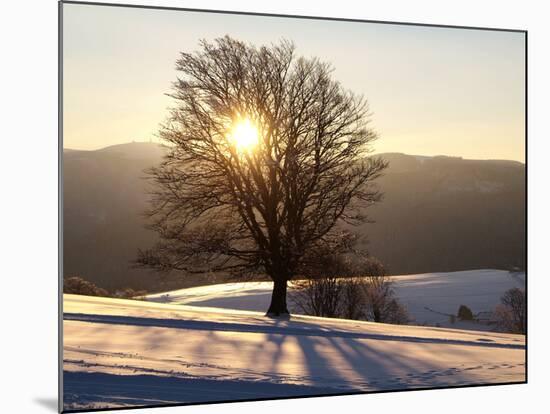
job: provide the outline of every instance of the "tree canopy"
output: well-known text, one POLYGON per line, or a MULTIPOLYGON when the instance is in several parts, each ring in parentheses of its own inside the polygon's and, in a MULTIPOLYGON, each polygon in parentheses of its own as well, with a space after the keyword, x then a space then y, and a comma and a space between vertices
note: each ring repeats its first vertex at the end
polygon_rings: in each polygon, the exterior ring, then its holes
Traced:
POLYGON ((262 273, 274 280, 274 293, 268 314, 286 313, 286 282, 300 273, 314 250, 320 248, 344 252, 350 245, 349 226, 365 221, 364 208, 380 200, 381 194, 374 182, 387 165, 383 160, 369 155, 377 134, 369 127, 370 117, 367 101, 344 88, 332 78, 332 66, 316 58, 297 57, 293 43, 289 41, 258 47, 226 36, 210 42, 202 41, 198 52, 182 53, 175 64, 179 75, 169 95, 175 102, 159 134, 166 144, 168 152, 162 163, 147 172, 154 183, 149 214, 151 226, 160 236, 158 244, 151 249, 139 252, 138 263, 163 271, 178 270, 186 273, 229 272, 243 276, 262 273))

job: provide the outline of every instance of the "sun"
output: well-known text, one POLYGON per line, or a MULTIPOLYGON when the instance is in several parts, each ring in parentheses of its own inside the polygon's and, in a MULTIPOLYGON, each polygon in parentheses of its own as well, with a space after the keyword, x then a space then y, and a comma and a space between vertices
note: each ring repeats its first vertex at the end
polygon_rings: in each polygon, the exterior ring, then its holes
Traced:
POLYGON ((238 152, 244 152, 252 150, 258 143, 259 139, 259 133, 257 128, 249 118, 245 118, 239 120, 233 124, 229 137, 233 144, 236 148, 238 152))

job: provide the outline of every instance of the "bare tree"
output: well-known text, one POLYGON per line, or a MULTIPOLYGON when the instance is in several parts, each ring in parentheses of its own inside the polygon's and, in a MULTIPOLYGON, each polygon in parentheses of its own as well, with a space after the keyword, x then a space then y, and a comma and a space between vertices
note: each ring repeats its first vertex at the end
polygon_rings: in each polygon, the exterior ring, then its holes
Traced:
POLYGON ((291 297, 291 302, 295 305, 299 312, 304 314, 325 317, 340 317, 340 309, 342 305, 341 300, 343 289, 343 285, 337 277, 331 276, 329 277, 321 277, 313 279, 300 280, 293 285, 294 291, 291 297))
POLYGON ((403 305, 399 303, 395 296, 393 282, 390 277, 382 275, 380 276, 367 276, 363 283, 363 290, 365 297, 365 314, 367 320, 378 322, 398 324, 406 324, 409 318, 407 311, 403 305))
POLYGON ((524 289, 514 288, 511 289, 507 290, 501 298, 501 305, 497 306, 495 312, 495 316, 501 328, 509 332, 526 334, 526 297, 524 289))
MULTIPOLYGON (((376 258, 365 255, 359 255, 359 259, 354 266, 353 277, 346 279, 342 287, 342 301, 341 314, 343 318, 350 319, 363 319, 368 320, 372 313, 373 304, 370 299, 377 296, 372 294, 372 290, 378 285, 378 277, 385 277, 387 271, 384 265, 376 258)), ((382 315, 386 317, 382 309, 382 315)), ((388 278, 387 282, 391 283, 388 278)), ((376 304, 380 301, 377 299, 376 304)))
POLYGON ((311 249, 340 243, 341 223, 358 224, 366 219, 358 210, 380 200, 380 194, 373 182, 386 166, 385 161, 368 155, 376 135, 368 126, 369 114, 366 100, 346 90, 331 77, 332 67, 316 58, 296 57, 293 44, 285 41, 269 46, 256 47, 226 36, 212 42, 202 41, 200 51, 181 54, 175 65, 181 76, 174 84, 171 96, 175 102, 168 119, 159 132, 169 151, 161 165, 148 171, 155 184, 152 196, 151 226, 160 236, 160 241, 153 249, 138 252, 138 264, 164 271, 175 270, 189 273, 230 272, 240 275, 264 273, 275 282, 268 314, 277 315, 288 313, 286 302, 287 284, 303 266, 303 260, 311 249), (249 146, 242 146, 236 134, 244 128, 249 146))
MULTIPOLYGON (((352 276, 355 269, 353 263, 343 254, 338 254, 324 246, 310 251, 303 258, 302 268, 299 273, 302 279, 294 281, 291 285, 294 289, 291 299, 293 304, 304 314, 325 317, 340 317, 342 305, 342 296, 345 291, 345 286, 341 282, 341 278, 352 276)), ((341 238, 346 244, 354 242, 350 237, 341 238)), ((348 251, 347 247, 339 246, 341 251, 348 251)))

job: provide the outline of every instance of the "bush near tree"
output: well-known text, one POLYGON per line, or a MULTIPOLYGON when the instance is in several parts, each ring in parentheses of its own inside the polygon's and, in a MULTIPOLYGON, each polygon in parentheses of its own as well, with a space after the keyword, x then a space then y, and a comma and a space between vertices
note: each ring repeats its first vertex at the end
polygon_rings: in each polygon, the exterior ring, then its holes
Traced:
POLYGON ((460 305, 457 314, 458 319, 465 321, 473 321, 474 317, 473 313, 469 307, 465 305, 460 305))

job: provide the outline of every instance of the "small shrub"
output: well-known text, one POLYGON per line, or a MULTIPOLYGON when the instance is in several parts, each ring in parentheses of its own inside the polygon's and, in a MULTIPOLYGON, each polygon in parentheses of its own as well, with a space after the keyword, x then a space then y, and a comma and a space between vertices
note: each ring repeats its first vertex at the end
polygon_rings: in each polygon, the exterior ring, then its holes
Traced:
POLYGON ((145 290, 135 290, 131 288, 128 288, 124 289, 115 291, 114 296, 114 297, 118 298, 131 299, 140 300, 144 300, 146 295, 147 295, 147 291, 145 290))
POLYGON ((93 296, 97 296, 108 297, 110 293, 106 290, 97 286, 93 283, 86 280, 80 277, 73 277, 64 278, 63 292, 69 294, 75 294, 93 296))
POLYGON ((460 306, 457 313, 457 317, 461 320, 468 321, 472 321, 474 318, 473 314, 471 310, 468 306, 464 305, 460 305, 460 306))

